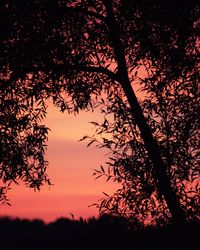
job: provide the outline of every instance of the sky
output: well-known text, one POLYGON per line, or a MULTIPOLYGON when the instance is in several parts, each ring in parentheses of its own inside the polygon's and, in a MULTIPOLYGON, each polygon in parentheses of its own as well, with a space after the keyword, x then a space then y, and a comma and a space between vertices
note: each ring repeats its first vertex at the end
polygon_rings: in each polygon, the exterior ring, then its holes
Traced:
POLYGON ((36 218, 44 220, 46 222, 50 222, 60 217, 66 217, 71 218, 73 213, 75 220, 81 217, 86 218, 93 216, 98 216, 98 209, 94 206, 89 206, 95 203, 104 196, 102 192, 111 194, 117 189, 117 185, 111 181, 109 182, 102 178, 96 180, 92 174, 99 166, 105 162, 108 156, 106 150, 96 148, 92 146, 88 148, 86 142, 77 142, 85 135, 92 135, 94 127, 88 122, 99 120, 101 115, 99 112, 83 112, 76 116, 61 112, 57 109, 50 105, 48 109, 47 116, 45 123, 50 128, 46 158, 49 162, 49 167, 47 172, 53 184, 50 188, 47 185, 43 186, 39 192, 36 192, 32 189, 26 187, 22 184, 18 185, 12 185, 12 189, 7 193, 10 200, 11 206, 4 205, 0 207, 0 216, 8 216, 32 219, 36 218))
MULTIPOLYGON (((0 216, 8 216, 32 219, 36 218, 49 222, 61 217, 71 217, 73 213, 74 218, 79 219, 80 217, 87 218, 94 216, 97 217, 99 213, 97 208, 91 205, 98 202, 98 200, 104 197, 103 192, 112 195, 119 186, 111 181, 106 182, 106 179, 100 178, 96 180, 92 173, 107 161, 109 152, 92 146, 88 148, 86 142, 78 142, 84 135, 92 135, 94 131, 94 126, 89 122, 102 120, 102 114, 97 110, 90 112, 82 111, 76 116, 72 114, 62 113, 51 104, 49 106, 45 123, 51 130, 49 134, 46 158, 49 162, 49 167, 47 172, 53 185, 50 189, 48 186, 41 187, 41 191, 36 192, 32 189, 28 188, 21 184, 19 186, 13 185, 7 196, 10 200, 11 206, 0 206, 0 216)), ((134 90, 140 99, 142 96, 137 85, 134 85, 134 90)), ((142 67, 137 73, 142 77, 146 74, 142 67)))

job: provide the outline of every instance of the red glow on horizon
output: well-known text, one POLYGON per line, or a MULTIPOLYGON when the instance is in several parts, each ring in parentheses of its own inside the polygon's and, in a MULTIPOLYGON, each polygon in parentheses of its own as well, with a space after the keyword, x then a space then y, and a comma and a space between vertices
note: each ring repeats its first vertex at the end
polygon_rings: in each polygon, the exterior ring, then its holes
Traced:
POLYGON ((50 189, 46 186, 42 187, 40 192, 34 192, 34 190, 24 187, 25 185, 13 186, 8 195, 11 203, 11 207, 2 205, 0 208, 0 216, 8 216, 32 219, 37 218, 42 219, 46 222, 52 221, 60 217, 69 217, 72 213, 77 220, 80 217, 86 218, 94 216, 98 216, 98 210, 95 206, 87 207, 95 203, 103 196, 102 191, 111 194, 116 190, 117 185, 104 179, 95 180, 92 175, 93 171, 106 161, 106 151, 91 147, 87 148, 86 143, 77 141, 83 136, 92 134, 92 126, 89 121, 99 120, 100 113, 83 112, 78 116, 63 114, 53 107, 50 107, 47 118, 45 122, 50 129, 47 154, 47 159, 49 162, 49 167, 47 171, 53 185, 50 189))

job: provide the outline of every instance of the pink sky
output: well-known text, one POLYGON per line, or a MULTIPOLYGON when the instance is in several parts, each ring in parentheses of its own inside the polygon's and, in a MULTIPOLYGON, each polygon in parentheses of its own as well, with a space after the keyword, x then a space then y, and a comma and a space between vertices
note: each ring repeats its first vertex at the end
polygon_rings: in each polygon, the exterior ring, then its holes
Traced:
POLYGON ((83 135, 91 135, 93 126, 88 122, 99 119, 100 113, 83 112, 78 116, 63 114, 51 106, 48 111, 46 123, 51 129, 49 136, 47 155, 47 159, 49 163, 48 175, 54 185, 49 189, 48 185, 43 187, 40 192, 34 192, 32 189, 26 188, 22 185, 18 186, 13 186, 8 195, 10 199, 12 206, 0 206, 0 215, 7 215, 15 217, 28 218, 40 218, 47 222, 52 221, 59 217, 70 217, 71 212, 77 219, 81 216, 85 218, 98 215, 98 210, 94 207, 87 207, 96 202, 103 196, 102 191, 111 194, 116 190, 116 184, 111 182, 105 182, 105 179, 94 180, 93 169, 98 168, 100 164, 104 163, 106 159, 106 151, 91 147, 87 148, 85 142, 77 142, 83 135))

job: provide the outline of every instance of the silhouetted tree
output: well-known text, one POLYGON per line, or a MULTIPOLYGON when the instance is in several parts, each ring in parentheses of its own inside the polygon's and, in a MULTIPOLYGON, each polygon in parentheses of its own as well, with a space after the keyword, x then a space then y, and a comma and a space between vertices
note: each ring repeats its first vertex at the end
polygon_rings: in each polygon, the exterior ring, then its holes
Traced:
POLYGON ((8 184, 22 178, 30 187, 39 188, 44 181, 49 181, 45 173, 47 163, 44 157, 48 128, 41 124, 46 111, 46 100, 51 98, 56 106, 65 111, 78 113, 82 109, 92 109, 98 106, 106 106, 106 113, 114 115, 112 122, 105 120, 99 132, 111 133, 114 139, 111 143, 104 137, 103 146, 113 147, 114 158, 110 162, 116 178, 124 183, 122 191, 118 191, 107 207, 105 201, 101 206, 113 211, 117 210, 119 202, 127 208, 143 219, 152 211, 151 216, 163 214, 165 221, 170 215, 176 223, 184 223, 186 219, 196 215, 197 195, 199 188, 197 183, 194 190, 193 182, 199 177, 199 168, 197 164, 197 109, 195 101, 197 101, 198 65, 197 59, 198 45, 199 6, 196 0, 188 1, 159 1, 144 0, 140 1, 116 0, 49 1, 45 0, 39 1, 6 0, 0 2, 1 22, 0 54, 1 78, 1 137, 0 174, 4 184, 1 191, 2 197, 8 184), (140 102, 136 96, 135 91, 139 84, 142 88, 143 98, 140 102), (193 189, 188 191, 188 184, 193 189), (141 69, 146 71, 144 76, 141 69), (106 95, 107 102, 103 101, 106 95))
MULTIPOLYGON (((108 180, 119 182, 121 187, 110 197, 106 195, 97 206, 99 207, 101 212, 109 212, 119 214, 132 219, 134 223, 148 220, 152 222, 164 224, 171 219, 167 205, 157 188, 153 165, 150 159, 136 122, 132 117, 131 111, 127 101, 125 101, 125 97, 122 92, 120 96, 111 97, 106 100, 102 99, 99 104, 102 108, 101 110, 104 114, 104 120, 101 122, 93 122, 96 128, 95 134, 91 137, 83 139, 89 139, 89 144, 94 143, 100 148, 104 147, 110 150, 109 162, 93 173, 98 178, 103 176, 108 180)), ((199 116, 197 82, 185 80, 181 76, 178 80, 167 83, 167 77, 164 75, 160 76, 158 72, 154 71, 149 72, 152 66, 148 65, 145 79, 137 76, 141 89, 147 94, 139 101, 148 123, 153 132, 154 138, 158 141, 161 155, 172 186, 175 191, 178 198, 186 211, 188 219, 199 218, 199 146, 197 142, 199 137, 199 116)))

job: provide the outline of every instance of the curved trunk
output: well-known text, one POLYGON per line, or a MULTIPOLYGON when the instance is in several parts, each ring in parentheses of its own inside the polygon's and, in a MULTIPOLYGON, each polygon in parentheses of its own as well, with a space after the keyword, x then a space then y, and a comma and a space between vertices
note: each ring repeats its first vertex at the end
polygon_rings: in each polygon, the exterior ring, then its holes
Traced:
POLYGON ((121 43, 116 20, 113 12, 111 0, 103 0, 104 4, 106 8, 107 14, 107 24, 110 34, 110 40, 114 49, 115 54, 118 65, 118 72, 119 82, 121 85, 128 100, 131 110, 132 115, 136 122, 139 128, 143 140, 147 150, 150 158, 153 164, 155 173, 155 178, 157 179, 159 192, 163 195, 168 206, 170 212, 172 216, 174 223, 181 225, 185 223, 186 219, 185 213, 182 208, 176 194, 172 188, 169 177, 166 172, 157 141, 153 137, 150 127, 148 125, 136 96, 131 86, 126 65, 126 62, 123 45, 121 43))

